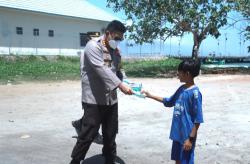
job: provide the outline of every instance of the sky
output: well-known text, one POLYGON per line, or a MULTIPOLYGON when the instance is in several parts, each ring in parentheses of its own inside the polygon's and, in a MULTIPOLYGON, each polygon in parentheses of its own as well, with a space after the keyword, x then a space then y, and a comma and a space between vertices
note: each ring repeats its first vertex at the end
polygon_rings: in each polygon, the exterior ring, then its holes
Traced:
MULTIPOLYGON (((240 35, 238 30, 234 28, 227 28, 227 29, 223 27, 219 30, 221 35, 218 39, 212 38, 214 37, 209 36, 203 41, 200 47, 200 56, 206 56, 210 54, 214 54, 217 56, 250 56, 250 54, 247 50, 247 46, 250 45, 250 41, 246 41, 243 36, 240 35)), ((145 55, 147 54, 151 55, 152 54, 171 55, 190 56, 192 52, 193 39, 191 34, 187 34, 180 38, 174 37, 170 38, 163 42, 156 41, 155 44, 144 44, 140 46, 127 47, 126 45, 128 41, 124 40, 121 44, 120 47, 123 54, 145 55)), ((106 7, 107 3, 106 0, 86 0, 96 6, 117 17, 124 21, 126 17, 122 12, 116 13, 110 8, 106 7)))

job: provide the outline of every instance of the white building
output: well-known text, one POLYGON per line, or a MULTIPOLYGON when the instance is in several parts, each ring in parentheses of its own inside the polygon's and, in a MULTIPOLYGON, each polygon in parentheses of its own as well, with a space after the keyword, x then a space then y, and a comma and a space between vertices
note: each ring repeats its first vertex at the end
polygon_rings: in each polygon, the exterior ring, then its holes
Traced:
POLYGON ((0 54, 24 54, 59 55, 57 54, 66 55, 76 55, 79 50, 83 50, 86 43, 86 37, 87 33, 96 32, 102 33, 106 26, 111 20, 118 19, 110 14, 96 7, 84 0, 7 0, 0 0, 0 54))

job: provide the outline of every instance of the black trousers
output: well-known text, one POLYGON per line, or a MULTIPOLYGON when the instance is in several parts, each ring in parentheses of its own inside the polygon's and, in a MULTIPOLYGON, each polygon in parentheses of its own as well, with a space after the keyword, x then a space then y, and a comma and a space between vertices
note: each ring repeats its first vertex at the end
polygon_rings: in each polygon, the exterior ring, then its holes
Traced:
POLYGON ((71 156, 73 159, 80 160, 84 160, 84 159, 89 148, 92 142, 96 136, 100 127, 101 123, 102 124, 103 146, 102 152, 105 157, 106 163, 111 163, 115 160, 116 154, 116 144, 115 139, 118 132, 118 105, 117 103, 113 105, 98 105, 92 104, 82 103, 84 114, 81 121, 81 125, 82 125, 80 134, 79 135, 76 143, 73 149, 71 156))

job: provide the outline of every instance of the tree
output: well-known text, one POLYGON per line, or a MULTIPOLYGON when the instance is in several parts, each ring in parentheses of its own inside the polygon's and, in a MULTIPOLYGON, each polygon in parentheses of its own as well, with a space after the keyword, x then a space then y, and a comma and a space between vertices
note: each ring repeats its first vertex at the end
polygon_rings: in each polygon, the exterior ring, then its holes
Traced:
MULTIPOLYGON (((236 11, 238 11, 242 14, 244 18, 243 19, 235 20, 234 24, 236 24, 238 22, 246 21, 247 23, 246 27, 245 25, 243 31, 240 32, 244 33, 244 35, 247 40, 250 40, 250 24, 249 26, 250 22, 250 4, 249 0, 237 0, 237 2, 235 6, 236 11)), ((250 52, 250 44, 248 47, 248 52, 250 52)))
POLYGON ((130 39, 134 39, 138 43, 142 44, 144 42, 153 42, 154 39, 161 39, 166 40, 166 38, 174 36, 182 36, 186 33, 192 33, 194 42, 193 46, 192 55, 193 58, 197 58, 200 45, 203 40, 209 35, 218 38, 220 35, 219 29, 227 24, 227 17, 228 13, 232 10, 235 4, 233 0, 232 1, 220 0, 107 0, 108 6, 113 8, 115 12, 123 10, 128 20, 132 20, 132 24, 129 28, 130 35, 130 39))

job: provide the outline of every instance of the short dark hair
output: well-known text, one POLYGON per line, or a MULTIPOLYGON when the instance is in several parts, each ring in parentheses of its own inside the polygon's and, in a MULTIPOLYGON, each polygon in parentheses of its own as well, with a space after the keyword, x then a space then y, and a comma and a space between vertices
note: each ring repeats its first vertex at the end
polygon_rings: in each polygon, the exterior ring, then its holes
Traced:
POLYGON ((186 59, 184 60, 180 63, 178 67, 178 71, 188 72, 193 76, 191 77, 195 77, 199 75, 201 64, 199 59, 186 59))
POLYGON ((126 28, 123 23, 117 20, 114 20, 110 22, 107 26, 105 31, 114 32, 118 32, 125 33, 126 32, 126 28))

